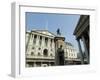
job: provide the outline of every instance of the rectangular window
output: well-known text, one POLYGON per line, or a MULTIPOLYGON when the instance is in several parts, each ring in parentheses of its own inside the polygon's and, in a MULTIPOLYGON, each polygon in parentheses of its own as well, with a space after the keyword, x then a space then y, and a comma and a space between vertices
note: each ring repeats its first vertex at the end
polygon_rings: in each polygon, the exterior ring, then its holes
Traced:
POLYGON ((47 48, 48 42, 48 38, 45 38, 45 45, 47 48))
POLYGON ((42 36, 40 36, 39 44, 41 47, 42 41, 42 36))
POLYGON ((34 35, 33 45, 34 44, 35 46, 36 43, 37 35, 34 35))

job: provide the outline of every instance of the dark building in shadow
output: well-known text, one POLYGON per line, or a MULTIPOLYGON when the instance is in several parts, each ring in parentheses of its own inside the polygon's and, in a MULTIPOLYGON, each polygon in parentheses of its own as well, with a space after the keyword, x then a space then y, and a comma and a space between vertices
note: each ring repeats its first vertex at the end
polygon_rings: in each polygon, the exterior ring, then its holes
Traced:
POLYGON ((78 43, 79 51, 81 59, 81 63, 83 64, 86 63, 89 64, 90 62, 90 55, 89 51, 90 53, 89 49, 90 47, 89 46, 90 38, 89 40, 90 35, 89 37, 90 29, 90 23, 89 25, 90 21, 89 17, 90 19, 89 15, 81 15, 76 27, 73 34, 74 34, 78 43), (84 47, 84 54, 82 51, 82 46, 80 42, 80 39, 83 43, 84 47), (87 61, 85 63, 84 59, 87 61), (85 57, 84 56, 85 53, 85 57))

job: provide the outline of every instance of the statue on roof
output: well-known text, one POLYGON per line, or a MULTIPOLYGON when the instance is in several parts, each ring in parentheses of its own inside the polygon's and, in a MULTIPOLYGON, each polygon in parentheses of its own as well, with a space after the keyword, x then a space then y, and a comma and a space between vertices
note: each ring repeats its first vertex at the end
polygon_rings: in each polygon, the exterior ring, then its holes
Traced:
POLYGON ((58 27, 57 31, 57 35, 61 35, 60 29, 58 27))

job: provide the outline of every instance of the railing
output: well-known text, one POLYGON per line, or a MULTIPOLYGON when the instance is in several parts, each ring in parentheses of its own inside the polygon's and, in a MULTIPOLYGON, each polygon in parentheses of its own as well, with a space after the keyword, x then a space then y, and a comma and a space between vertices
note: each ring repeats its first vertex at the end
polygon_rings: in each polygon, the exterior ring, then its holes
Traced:
MULTIPOLYGON (((81 59, 75 58, 65 58, 65 60, 70 61, 81 61, 81 59)), ((87 59, 84 59, 84 61, 87 61, 87 59)))
POLYGON ((55 59, 55 57, 53 56, 41 56, 43 55, 39 56, 33 55, 28 54, 27 56, 26 54, 26 58, 30 58, 33 59, 31 58, 36 59, 55 59))
MULTIPOLYGON (((28 54, 27 53, 26 58, 35 59, 41 59, 54 60, 55 58, 55 56, 41 56, 43 55, 40 56, 28 54)), ((69 60, 78 61, 82 61, 79 59, 75 58, 71 59, 73 58, 65 58, 65 60, 71 61, 69 60)), ((87 59, 83 60, 86 61, 86 60, 87 59)))
POLYGON ((65 60, 70 61, 80 61, 80 59, 76 58, 69 58, 65 57, 65 60))

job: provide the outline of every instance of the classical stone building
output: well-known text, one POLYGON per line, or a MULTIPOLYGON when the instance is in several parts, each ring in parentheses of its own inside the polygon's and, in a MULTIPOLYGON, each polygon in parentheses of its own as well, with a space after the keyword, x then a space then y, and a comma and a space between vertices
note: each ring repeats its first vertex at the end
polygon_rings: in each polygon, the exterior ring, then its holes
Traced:
POLYGON ((65 56, 66 54, 65 59, 65 63, 68 64, 72 64, 76 63, 78 59, 77 54, 78 53, 74 46, 70 43, 69 42, 65 42, 65 51, 64 49, 65 53, 65 56))
POLYGON ((67 54, 66 54, 68 59, 73 59, 77 58, 77 51, 71 43, 67 42, 65 42, 65 50, 67 54))
POLYGON ((50 32, 49 32, 45 30, 33 30, 30 32, 26 32, 26 66, 30 66, 28 67, 33 66, 47 66, 54 65, 55 53, 55 46, 54 39, 55 35, 50 32))
POLYGON ((90 26, 89 21, 89 15, 81 15, 78 23, 75 29, 73 34, 76 36, 76 39, 78 43, 80 56, 81 58, 81 63, 84 64, 84 61, 85 60, 86 60, 85 63, 88 63, 86 64, 90 63, 90 60, 89 55, 90 57, 89 50, 89 35, 90 29, 89 31, 90 26), (80 42, 80 39, 83 43, 84 47, 84 53, 82 51, 82 46, 80 42), (85 55, 86 58, 84 59, 84 55, 85 55))
POLYGON ((62 44, 62 46, 64 50, 65 63, 68 59, 73 59, 77 58, 77 52, 74 48, 71 43, 65 42, 65 37, 64 37, 60 35, 59 36, 52 33, 47 30, 33 30, 31 31, 26 32, 26 67, 33 67, 37 66, 35 67, 41 66, 45 66, 43 67, 49 66, 53 66, 58 64, 57 54, 57 50, 62 44))

